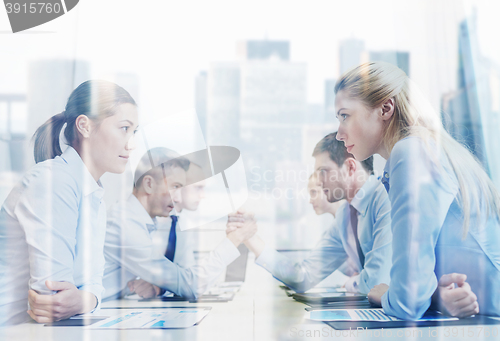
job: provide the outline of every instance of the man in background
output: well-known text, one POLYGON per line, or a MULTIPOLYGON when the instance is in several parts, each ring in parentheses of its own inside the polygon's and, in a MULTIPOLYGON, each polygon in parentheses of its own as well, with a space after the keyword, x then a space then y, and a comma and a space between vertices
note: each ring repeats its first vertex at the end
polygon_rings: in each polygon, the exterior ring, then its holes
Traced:
POLYGON ((183 268, 173 262, 176 253, 183 250, 177 250, 175 238, 169 238, 165 254, 154 247, 151 234, 157 229, 157 217, 168 217, 175 205, 182 202, 181 188, 186 184, 186 172, 189 168, 189 162, 166 148, 155 148, 148 151, 141 159, 135 172, 133 192, 126 201, 114 205, 108 213, 106 237, 104 251, 106 262, 103 283, 105 290, 104 299, 119 298, 134 292, 145 298, 161 295, 165 290, 189 299, 195 299, 209 288, 217 279, 227 266, 239 256, 237 247, 256 232, 256 227, 251 218, 239 232, 231 233, 201 262, 187 268, 183 268))
MULTIPOLYGON (((346 199, 336 212, 335 224, 327 231, 308 257, 300 262, 295 262, 268 246, 256 235, 244 243, 256 256, 256 263, 266 269, 276 278, 297 292, 304 292, 316 285, 340 267, 349 259, 353 260, 355 273, 345 284, 347 291, 367 294, 375 285, 389 281, 392 255, 392 240, 389 199, 384 187, 373 174, 373 158, 360 162, 347 152, 343 142, 336 140, 336 132, 324 137, 316 146, 313 152, 315 160, 315 169, 327 199, 331 204, 346 199)), ((239 213, 229 215, 227 227, 229 232, 247 221, 239 213)))

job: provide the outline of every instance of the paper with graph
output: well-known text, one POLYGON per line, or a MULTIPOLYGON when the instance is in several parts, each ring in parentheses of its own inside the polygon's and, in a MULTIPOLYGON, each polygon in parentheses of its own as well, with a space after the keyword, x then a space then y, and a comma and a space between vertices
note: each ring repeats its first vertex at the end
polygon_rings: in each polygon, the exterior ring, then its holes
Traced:
POLYGON ((88 326, 85 328, 92 329, 159 329, 182 328, 190 327, 198 323, 210 312, 210 308, 197 307, 197 308, 184 307, 182 308, 168 308, 144 310, 129 310, 88 326))

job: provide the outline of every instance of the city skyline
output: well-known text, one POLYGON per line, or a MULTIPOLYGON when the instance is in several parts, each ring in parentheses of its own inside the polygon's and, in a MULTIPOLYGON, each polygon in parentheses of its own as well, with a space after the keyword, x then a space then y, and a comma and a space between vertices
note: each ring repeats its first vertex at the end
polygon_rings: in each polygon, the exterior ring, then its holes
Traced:
MULTIPOLYGON (((165 94, 176 93, 163 103, 165 112, 179 112, 192 104, 194 85, 191 79, 201 70, 207 69, 210 62, 216 60, 225 61, 234 60, 234 42, 241 40, 261 39, 288 40, 295 46, 290 50, 290 60, 308 63, 307 100, 311 103, 322 103, 324 94, 324 79, 338 78, 338 47, 341 40, 351 38, 364 39, 368 50, 407 50, 414 56, 413 73, 416 82, 429 94, 434 105, 439 107, 441 93, 452 91, 455 84, 456 57, 451 52, 456 50, 457 41, 446 37, 455 37, 456 25, 476 3, 480 5, 478 11, 481 23, 478 28, 480 42, 485 54, 496 55, 500 61, 500 53, 489 38, 495 30, 494 26, 498 24, 483 1, 449 2, 443 0, 431 2, 407 1, 404 5, 397 1, 337 3, 319 1, 316 7, 285 6, 280 0, 269 4, 257 1, 251 6, 238 6, 220 1, 233 16, 221 16, 200 3, 200 14, 190 17, 189 22, 179 23, 180 18, 175 17, 165 23, 165 31, 139 35, 133 26, 126 25, 127 16, 115 18, 120 31, 107 27, 114 43, 110 44, 106 37, 101 36, 99 29, 104 19, 94 12, 96 3, 89 1, 74 13, 70 12, 60 20, 43 25, 41 34, 27 33, 16 37, 3 35, 0 49, 4 62, 0 71, 10 82, 0 81, 0 94, 7 91, 22 92, 27 88, 24 65, 28 59, 51 58, 55 57, 87 60, 93 63, 92 78, 106 78, 109 73, 130 72, 139 74, 146 98, 147 111, 159 107, 158 99, 165 98, 165 94), (390 5, 390 11, 384 12, 387 19, 372 25, 372 16, 383 12, 385 7, 390 5), (343 12, 354 12, 361 7, 365 9, 356 18, 358 24, 352 22, 343 12), (250 18, 252 13, 264 15, 262 24, 257 25, 250 18), (277 21, 273 14, 284 9, 291 14, 277 21), (315 17, 304 21, 304 25, 296 25, 296 20, 314 13, 315 17), (447 65, 442 64, 437 56, 447 57, 447 65), (168 47, 180 46, 176 51, 164 46, 163 41, 168 41, 168 47), (199 31, 194 28, 199 26, 205 28, 199 31), (211 13, 206 18, 201 13, 211 13), (142 62, 145 57, 148 61, 147 65, 142 62), (249 17, 240 17, 244 12, 249 17), (443 32, 437 35, 433 32, 443 32)), ((140 21, 144 14, 141 10, 124 4, 121 8, 144 24, 144 31, 151 26, 148 21, 140 21)), ((167 3, 158 8, 158 14, 170 9, 167 3)), ((98 6, 113 7, 111 2, 98 6)), ((177 10, 189 10, 180 6, 177 10)))
POLYGON ((476 156, 496 185, 500 187, 500 161, 493 146, 500 145, 500 140, 497 133, 500 126, 500 64, 496 63, 483 55, 478 45, 477 36, 477 18, 474 12, 470 17, 461 22, 458 38, 459 43, 457 51, 459 58, 457 86, 457 90, 443 95, 441 108, 443 123, 452 136, 463 144, 476 156))

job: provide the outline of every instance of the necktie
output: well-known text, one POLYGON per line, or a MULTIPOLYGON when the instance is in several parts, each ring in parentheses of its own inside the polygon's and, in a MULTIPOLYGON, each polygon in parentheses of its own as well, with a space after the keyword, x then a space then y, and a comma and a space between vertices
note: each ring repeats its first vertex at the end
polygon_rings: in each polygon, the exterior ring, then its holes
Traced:
POLYGON ((360 246, 358 235, 358 222, 357 211, 351 204, 350 206, 350 216, 351 226, 353 231, 357 249, 360 261, 362 267, 364 267, 364 263, 365 259, 363 252, 360 246))
POLYGON ((383 177, 382 177, 381 181, 383 184, 387 192, 389 192, 390 188, 389 179, 389 175, 388 173, 384 171, 383 177))
POLYGON ((178 216, 174 215, 171 216, 172 222, 169 237, 167 249, 165 253, 165 257, 171 261, 173 262, 174 256, 175 256, 176 242, 176 225, 178 220, 178 216))

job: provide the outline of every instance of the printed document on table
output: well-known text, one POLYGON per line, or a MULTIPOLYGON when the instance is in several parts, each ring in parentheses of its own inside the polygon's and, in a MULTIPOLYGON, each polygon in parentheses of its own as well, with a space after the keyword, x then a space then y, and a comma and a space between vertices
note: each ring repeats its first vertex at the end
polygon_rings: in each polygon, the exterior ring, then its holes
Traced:
POLYGON ((181 308, 167 308, 144 310, 127 310, 122 313, 115 315, 86 327, 89 329, 157 329, 180 328, 185 328, 190 327, 198 323, 209 313, 211 308, 207 307, 185 307, 181 308))

